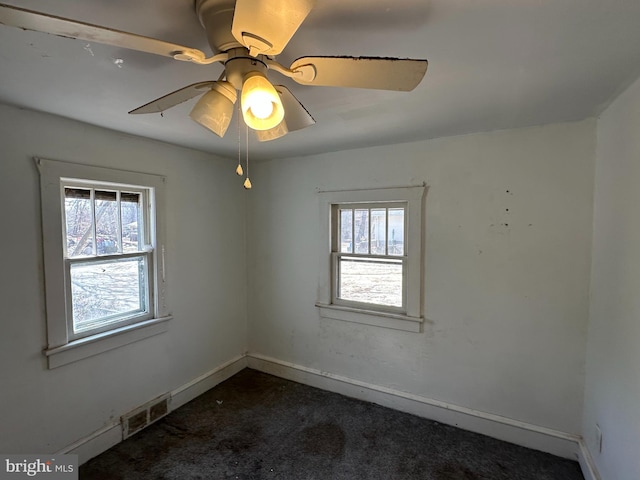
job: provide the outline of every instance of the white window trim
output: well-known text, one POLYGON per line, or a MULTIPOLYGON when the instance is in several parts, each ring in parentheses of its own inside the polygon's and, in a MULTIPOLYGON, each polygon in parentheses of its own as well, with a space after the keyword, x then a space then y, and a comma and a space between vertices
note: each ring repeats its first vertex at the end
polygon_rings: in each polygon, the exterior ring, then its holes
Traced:
POLYGON ((423 237, 423 204, 426 185, 417 186, 355 190, 329 191, 319 192, 320 238, 318 293, 316 305, 319 309, 321 317, 420 333, 424 321, 423 314, 423 237), (406 311, 402 314, 392 312, 382 309, 370 309, 332 303, 333 274, 332 247, 332 233, 336 232, 336 220, 332 214, 332 206, 338 204, 354 204, 386 202, 406 202, 405 220, 407 227, 406 247, 407 266, 405 270, 406 288, 406 311))
POLYGON ((157 175, 50 160, 34 158, 40 174, 44 265, 46 314, 47 320, 47 347, 44 352, 48 359, 48 368, 54 368, 159 334, 167 330, 167 322, 171 317, 168 311, 166 299, 166 277, 164 261, 165 246, 164 205, 166 177, 157 175), (67 295, 66 291, 63 234, 63 207, 64 199, 61 193, 61 180, 67 178, 138 186, 154 189, 155 207, 151 214, 151 221, 155 230, 155 253, 153 257, 155 275, 150 280, 153 284, 154 297, 153 302, 154 318, 75 340, 69 338, 67 323, 67 295))

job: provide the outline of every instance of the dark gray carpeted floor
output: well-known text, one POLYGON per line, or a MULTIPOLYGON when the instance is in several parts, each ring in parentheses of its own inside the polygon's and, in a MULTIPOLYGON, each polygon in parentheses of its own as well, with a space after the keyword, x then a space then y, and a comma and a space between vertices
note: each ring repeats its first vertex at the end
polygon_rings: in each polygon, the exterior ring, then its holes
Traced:
POLYGON ((110 480, 169 479, 278 479, 295 480, 312 479, 485 480, 584 480, 577 463, 407 414, 246 369, 129 439, 80 467, 80 479, 110 480))

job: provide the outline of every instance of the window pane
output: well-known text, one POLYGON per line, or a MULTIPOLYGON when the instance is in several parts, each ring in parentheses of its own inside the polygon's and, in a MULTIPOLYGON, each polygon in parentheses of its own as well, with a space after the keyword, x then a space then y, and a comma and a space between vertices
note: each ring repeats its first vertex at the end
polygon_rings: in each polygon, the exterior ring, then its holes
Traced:
POLYGON ((70 265, 74 332, 78 333, 113 323, 132 315, 142 313, 147 311, 145 286, 146 280, 145 256, 112 261, 75 264, 70 265))
POLYGON ((384 259, 348 257, 339 257, 339 299, 397 307, 402 307, 402 261, 384 259))
POLYGON ((355 245, 354 253, 368 253, 369 235, 369 209, 355 209, 355 223, 354 227, 355 239, 354 237, 355 245))
POLYGON ((65 210, 66 232, 66 256, 70 258, 85 255, 91 255, 93 246, 93 223, 91 203, 91 194, 89 189, 69 188, 65 188, 65 210))
POLYGON ((405 251, 404 244, 404 208, 390 208, 388 218, 389 223, 388 230, 388 255, 396 255, 403 256, 405 251))
POLYGON ((139 251, 143 250, 143 241, 139 227, 141 209, 140 202, 140 194, 136 193, 123 193, 121 195, 121 208, 122 230, 122 247, 124 253, 139 251))
POLYGON ((96 236, 97 254, 112 254, 118 252, 118 232, 119 216, 117 206, 117 192, 103 191, 96 190, 95 194, 96 236))
POLYGON ((353 253, 353 224, 352 220, 353 210, 351 209, 340 209, 340 247, 339 251, 346 253, 353 253))
POLYGON ((385 255, 386 253, 385 249, 386 237, 386 211, 385 207, 380 209, 372 209, 370 221, 371 221, 370 237, 370 253, 373 254, 385 255))

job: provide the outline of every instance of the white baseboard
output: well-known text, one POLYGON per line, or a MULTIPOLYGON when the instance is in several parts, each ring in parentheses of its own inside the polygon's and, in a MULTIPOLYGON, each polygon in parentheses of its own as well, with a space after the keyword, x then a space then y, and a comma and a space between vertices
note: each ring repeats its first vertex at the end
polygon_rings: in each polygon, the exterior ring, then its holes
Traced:
POLYGON ((231 377, 247 367, 246 355, 240 355, 176 389, 171 392, 170 410, 172 411, 194 399, 220 383, 231 377))
POLYGON ((457 427, 489 436, 512 443, 574 460, 579 458, 579 436, 493 414, 488 413, 380 386, 338 375, 256 354, 251 353, 247 355, 248 367, 267 373, 308 385, 374 403, 457 427))
POLYGON ((94 432, 59 451, 54 453, 57 455, 62 454, 71 454, 78 455, 78 465, 82 464, 94 457, 114 446, 122 441, 122 429, 120 420, 107 425, 99 430, 94 432))
POLYGON ((599 474, 592 456, 590 452, 583 439, 580 439, 579 446, 580 447, 579 456, 578 460, 582 470, 585 480, 601 480, 601 476, 599 474))
MULTIPOLYGON (((170 410, 173 411, 247 367, 300 383, 370 402, 492 437, 512 443, 578 461, 586 480, 601 480, 591 455, 582 438, 579 436, 492 414, 380 386, 338 375, 256 354, 248 354, 236 357, 170 392, 170 410)), ((120 421, 110 424, 66 447, 55 454, 78 454, 80 465, 123 441, 120 421)))
MULTIPOLYGON (((170 392, 170 401, 169 405, 170 411, 174 410, 194 399, 203 393, 247 367, 246 355, 240 355, 183 385, 170 392)), ((55 454, 77 454, 79 466, 122 441, 122 428, 120 420, 107 425, 99 430, 90 434, 59 451, 55 454)))

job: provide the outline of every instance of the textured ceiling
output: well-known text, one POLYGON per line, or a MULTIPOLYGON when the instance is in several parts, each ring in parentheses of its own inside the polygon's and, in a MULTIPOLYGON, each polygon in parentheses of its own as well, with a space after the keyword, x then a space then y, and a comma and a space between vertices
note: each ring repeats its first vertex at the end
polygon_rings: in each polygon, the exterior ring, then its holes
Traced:
MULTIPOLYGON (((287 85, 317 121, 316 125, 264 144, 251 139, 251 158, 262 159, 313 153, 581 119, 595 115, 640 74, 640 1, 636 0, 430 0, 321 0, 277 60, 286 65, 300 56, 326 55, 375 56, 429 59, 429 69, 423 82, 410 93, 300 86, 274 72, 269 73, 272 82, 287 85)), ((218 79, 222 65, 199 66, 152 55, 28 31, 0 25, 0 102, 65 116, 92 124, 231 157, 237 156, 237 132, 234 121, 223 140, 191 121, 188 114, 196 99, 159 114, 130 116, 127 112, 171 91, 199 81, 218 79)), ((194 10, 193 0, 0 0, 5 3, 148 36, 210 51, 194 10)))

